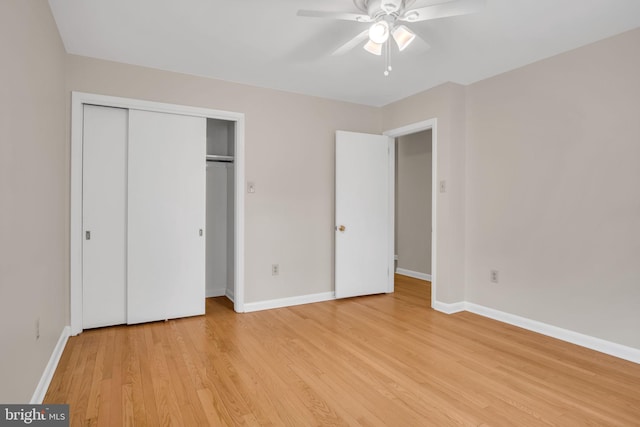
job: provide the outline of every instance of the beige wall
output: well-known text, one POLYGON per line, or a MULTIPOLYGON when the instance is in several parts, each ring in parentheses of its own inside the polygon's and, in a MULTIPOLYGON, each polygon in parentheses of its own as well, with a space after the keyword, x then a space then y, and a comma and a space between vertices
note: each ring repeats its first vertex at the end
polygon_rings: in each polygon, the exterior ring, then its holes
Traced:
POLYGON ((397 156, 396 161, 396 253, 398 257, 397 268, 425 274, 431 274, 431 202, 432 168, 431 129, 397 138, 396 143, 397 156))
POLYGON ((438 302, 449 303, 467 301, 635 348, 640 348, 640 244, 640 78, 640 29, 636 30, 464 87, 449 83, 383 107, 383 129, 387 130, 437 117, 437 181, 447 181, 447 192, 437 194, 437 263, 435 267, 438 302), (499 270, 499 284, 490 284, 489 271, 499 270))
POLYGON ((640 33, 639 29, 472 85, 467 88, 467 300, 483 305, 640 349, 640 33), (499 269, 499 284, 489 283, 490 269, 499 269))
POLYGON ((434 140, 437 146, 435 150, 437 166, 438 181, 446 181, 446 193, 437 193, 436 220, 436 265, 431 267, 436 276, 436 299, 444 303, 455 303, 465 300, 465 243, 464 239, 465 225, 465 101, 465 87, 456 84, 448 83, 388 105, 382 108, 383 116, 383 130, 389 130, 430 119, 437 118, 437 131, 434 140))
POLYGON ((47 2, 39 0, 1 0, 0 5, 0 51, 2 58, 0 73, 0 326, 0 403, 29 402, 64 326, 68 324, 68 193, 69 143, 65 134, 64 51, 47 2), (36 340, 36 321, 40 318, 40 338, 36 340))
POLYGON ((380 110, 375 108, 247 86, 238 84, 69 55, 67 59, 67 93, 78 91, 203 107, 244 113, 246 117, 245 147, 246 151, 246 179, 255 183, 256 193, 246 195, 246 240, 245 303, 333 291, 334 187, 334 134, 337 129, 364 132, 380 133, 380 110), (280 276, 271 276, 271 266, 274 262, 280 265, 280 276))

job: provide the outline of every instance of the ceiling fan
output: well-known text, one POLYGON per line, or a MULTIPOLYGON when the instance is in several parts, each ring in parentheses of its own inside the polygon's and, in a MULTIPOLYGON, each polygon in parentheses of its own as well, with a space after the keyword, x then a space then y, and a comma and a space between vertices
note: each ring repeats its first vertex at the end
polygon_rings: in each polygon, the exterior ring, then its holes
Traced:
POLYGON ((368 29, 363 31, 334 51, 333 55, 343 54, 351 50, 366 40, 363 48, 370 53, 379 56, 385 53, 385 66, 384 75, 388 76, 392 68, 390 64, 391 44, 389 38, 393 38, 399 50, 403 51, 418 36, 403 23, 411 23, 468 14, 479 11, 485 4, 487 0, 428 0, 424 6, 425 1, 413 0, 353 0, 355 6, 362 13, 354 12, 337 12, 310 10, 298 10, 297 16, 324 18, 352 21, 371 24, 368 29), (414 7, 417 1, 423 6, 414 7))

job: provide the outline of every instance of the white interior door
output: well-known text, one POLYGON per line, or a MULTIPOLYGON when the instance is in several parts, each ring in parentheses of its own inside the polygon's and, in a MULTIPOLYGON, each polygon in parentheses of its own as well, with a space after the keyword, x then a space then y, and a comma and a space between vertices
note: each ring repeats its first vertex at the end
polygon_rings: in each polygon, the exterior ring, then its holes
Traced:
POLYGON ((340 131, 336 133, 336 201, 335 262, 335 289, 337 298, 388 292, 390 259, 389 236, 389 217, 390 213, 389 196, 390 138, 385 136, 340 131))
POLYGON ((127 110, 100 106, 84 105, 83 139, 83 262, 82 275, 83 293, 83 328, 92 328, 126 323, 126 164, 127 130, 127 110))
POLYGON ((205 314, 205 194, 206 118, 135 110, 130 110, 129 123, 128 180, 129 184, 128 201, 128 324, 205 314))

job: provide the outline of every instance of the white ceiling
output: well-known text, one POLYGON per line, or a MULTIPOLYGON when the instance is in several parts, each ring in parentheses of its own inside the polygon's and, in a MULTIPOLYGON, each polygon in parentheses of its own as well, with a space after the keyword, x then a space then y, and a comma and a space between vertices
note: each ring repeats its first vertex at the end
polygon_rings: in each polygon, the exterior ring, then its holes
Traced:
MULTIPOLYGON (((431 45, 431 50, 415 42, 402 53, 395 51, 392 55, 393 71, 389 77, 383 77, 384 59, 367 53, 359 47, 342 56, 330 56, 332 51, 366 28, 368 24, 295 16, 298 8, 328 11, 358 11, 350 0, 49 0, 61 36, 68 53, 132 64, 375 106, 381 106, 448 81, 468 84, 521 66, 640 26, 640 0, 488 0, 484 10, 478 14, 407 24, 431 45)), ((414 7, 434 3, 434 0, 416 0, 414 7)))

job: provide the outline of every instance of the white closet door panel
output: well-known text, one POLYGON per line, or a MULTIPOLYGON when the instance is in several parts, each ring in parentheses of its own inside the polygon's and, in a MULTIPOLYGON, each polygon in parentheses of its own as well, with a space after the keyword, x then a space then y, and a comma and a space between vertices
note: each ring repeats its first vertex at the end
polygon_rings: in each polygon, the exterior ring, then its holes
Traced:
POLYGON ((128 260, 128 324, 202 314, 205 310, 205 178, 206 122, 204 118, 134 110, 130 110, 129 123, 128 260))
POLYGON ((84 231, 83 250, 83 328, 99 327, 126 323, 126 157, 127 135, 127 110, 107 107, 84 105, 83 139, 83 227, 84 231))

